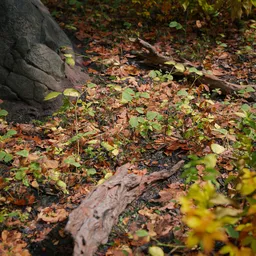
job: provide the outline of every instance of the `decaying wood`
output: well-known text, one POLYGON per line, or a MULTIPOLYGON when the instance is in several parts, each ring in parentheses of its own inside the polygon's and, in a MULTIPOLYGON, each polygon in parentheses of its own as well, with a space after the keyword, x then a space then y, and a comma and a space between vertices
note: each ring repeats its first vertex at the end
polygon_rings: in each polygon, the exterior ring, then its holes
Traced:
MULTIPOLYGON (((145 64, 158 65, 164 66, 168 68, 170 65, 165 63, 167 62, 175 60, 175 62, 183 64, 184 67, 193 67, 198 68, 197 66, 192 63, 188 61, 183 59, 179 59, 171 57, 167 57, 159 53, 152 45, 145 41, 139 38, 138 37, 137 42, 143 47, 141 48, 145 48, 148 52, 139 53, 137 54, 141 59, 142 57, 145 64)), ((237 94, 238 91, 241 90, 251 87, 256 91, 256 85, 240 85, 228 82, 224 80, 217 77, 218 76, 208 74, 205 70, 202 70, 203 75, 197 79, 197 82, 201 83, 206 84, 211 88, 209 89, 215 89, 217 88, 221 90, 225 95, 228 94, 237 94)), ((250 92, 249 95, 248 99, 255 101, 256 101, 256 92, 250 92)), ((183 73, 179 72, 175 73, 178 75, 184 75, 183 73)), ((194 74, 189 74, 186 76, 193 77, 194 77, 194 74)))
POLYGON ((99 245, 107 242, 110 233, 113 226, 117 221, 119 215, 123 212, 127 205, 139 196, 152 183, 159 180, 168 178, 181 169, 185 161, 181 160, 169 170, 165 170, 142 176, 137 175, 132 173, 128 173, 128 169, 132 166, 129 164, 124 165, 117 169, 116 174, 108 180, 99 186, 86 197, 78 208, 71 212, 66 228, 67 231, 71 233, 75 241, 74 256, 82 255, 91 256, 96 252, 99 245))

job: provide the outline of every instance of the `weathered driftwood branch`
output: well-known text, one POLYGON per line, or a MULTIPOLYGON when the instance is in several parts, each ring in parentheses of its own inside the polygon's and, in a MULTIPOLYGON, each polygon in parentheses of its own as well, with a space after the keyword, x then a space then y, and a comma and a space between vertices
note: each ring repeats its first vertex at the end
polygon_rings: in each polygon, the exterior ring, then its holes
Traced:
MULTIPOLYGON (((138 57, 143 58, 143 61, 145 64, 158 65, 164 66, 168 68, 170 65, 165 63, 173 60, 177 63, 181 63, 185 67, 191 67, 198 68, 197 66, 190 62, 184 59, 179 59, 171 57, 167 57, 161 54, 150 44, 142 39, 138 38, 137 42, 149 52, 137 53, 138 57)), ((197 83, 201 83, 206 84, 211 88, 209 89, 214 89, 218 88, 225 94, 237 94, 239 90, 242 90, 251 87, 256 91, 256 85, 239 85, 232 83, 226 81, 217 77, 218 76, 208 74, 205 70, 202 70, 203 75, 197 79, 197 83)), ((256 92, 251 92, 248 99, 256 101, 256 92)), ((181 72, 176 72, 177 75, 186 75, 181 72)), ((186 76, 194 78, 194 74, 189 74, 186 76)))
POLYGON ((130 164, 124 165, 117 169, 116 174, 107 181, 101 185, 100 185, 87 196, 78 208, 71 212, 66 228, 67 231, 71 233, 75 241, 74 256, 82 255, 91 256, 96 252, 99 245, 107 242, 110 233, 113 226, 117 221, 119 216, 127 206, 131 202, 144 192, 148 185, 159 180, 168 178, 181 169, 184 163, 183 159, 175 165, 169 170, 165 170, 157 172, 144 176, 140 176, 132 173, 128 173, 128 171, 130 164))

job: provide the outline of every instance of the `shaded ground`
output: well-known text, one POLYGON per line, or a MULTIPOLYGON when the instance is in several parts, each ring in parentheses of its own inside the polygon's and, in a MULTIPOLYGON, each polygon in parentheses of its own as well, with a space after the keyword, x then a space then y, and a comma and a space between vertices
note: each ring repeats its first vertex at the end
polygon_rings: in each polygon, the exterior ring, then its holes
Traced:
MULTIPOLYGON (((215 131, 220 127, 237 131, 234 122, 240 122, 234 114, 246 100, 219 96, 218 92, 210 94, 206 85, 196 88, 189 81, 172 79, 171 73, 160 71, 157 76, 151 76, 149 70, 158 70, 158 67, 150 67, 142 65, 134 58, 133 51, 140 48, 132 42, 138 33, 145 39, 150 41, 161 53, 184 57, 222 77, 236 83, 249 84, 256 84, 255 21, 247 21, 241 29, 227 25, 207 37, 210 28, 205 27, 201 30, 192 25, 187 27, 187 35, 165 25, 154 27, 142 22, 142 27, 138 27, 131 20, 109 21, 95 6, 85 9, 85 13, 68 10, 67 14, 61 4, 57 6, 49 4, 61 25, 68 30, 80 55, 79 63, 91 76, 91 81, 80 88, 84 93, 77 105, 65 105, 59 114, 45 121, 36 121, 32 124, 9 124, 4 121, 0 122, 0 159, 2 163, 0 181, 1 197, 0 228, 4 232, 0 254, 9 251, 21 253, 27 247, 32 256, 47 255, 72 255, 73 247, 72 239, 64 231, 68 215, 100 180, 106 179, 108 175, 113 175, 117 167, 131 161, 136 167, 134 172, 143 174, 172 167, 175 163, 191 154, 202 156, 211 152, 210 146, 213 141, 226 146, 233 143, 232 133, 227 139, 215 131), (130 123, 133 116, 141 117, 139 126, 130 123), (179 93, 184 88, 187 95, 179 93), (192 113, 185 110, 192 109, 192 113)), ((176 252, 182 255, 192 255, 196 253, 183 247, 186 228, 182 222, 178 197, 184 194, 185 186, 180 170, 176 175, 165 181, 147 189, 143 195, 125 210, 110 236, 108 244, 100 247, 96 255, 121 255, 120 251, 125 250, 132 255, 147 255, 148 247, 153 244, 161 245, 167 255, 176 252), (150 235, 139 236, 137 230, 146 230, 150 235)), ((218 170, 233 170, 228 155, 220 156, 218 170)))

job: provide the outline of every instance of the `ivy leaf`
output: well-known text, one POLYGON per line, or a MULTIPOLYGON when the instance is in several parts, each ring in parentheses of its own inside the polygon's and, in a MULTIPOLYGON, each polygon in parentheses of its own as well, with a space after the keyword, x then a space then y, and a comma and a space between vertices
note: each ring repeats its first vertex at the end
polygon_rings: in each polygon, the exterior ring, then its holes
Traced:
POLYGON ((152 120, 157 117, 159 113, 154 111, 148 111, 146 114, 146 116, 148 120, 152 120))
POLYGON ((16 156, 17 155, 27 158, 29 154, 29 151, 28 151, 24 149, 25 150, 23 150, 16 152, 16 156))
POLYGON ((135 92, 131 89, 130 88, 127 88, 123 91, 122 96, 121 102, 123 103, 126 103, 132 101, 133 97, 135 96, 135 92))
POLYGON ((138 117, 134 116, 132 116, 129 121, 129 125, 130 124, 132 128, 136 128, 138 125, 138 117))
POLYGON ((162 128, 161 124, 155 122, 151 124, 153 125, 152 126, 155 130, 160 131, 162 128))
POLYGON ((176 21, 173 21, 169 23, 169 27, 174 28, 176 28, 178 30, 183 28, 181 24, 176 21))
POLYGON ((72 165, 76 167, 80 167, 81 166, 80 163, 77 162, 74 158, 75 157, 70 156, 72 157, 69 157, 63 161, 66 163, 72 165))
POLYGON ((136 233, 137 236, 140 237, 145 237, 149 235, 147 231, 142 229, 141 230, 137 230, 136 233))
POLYGON ((5 116, 9 115, 8 114, 8 112, 6 110, 2 109, 0 111, 0 117, 5 116))
POLYGON ((86 170, 87 175, 92 176, 97 173, 96 169, 95 168, 91 168, 86 170))
POLYGON ((153 70, 152 69, 149 73, 149 77, 153 78, 157 77, 157 73, 153 70))
POLYGON ((14 135, 18 134, 17 133, 16 131, 11 129, 12 130, 9 130, 6 134, 6 136, 11 137, 14 135))
POLYGON ((138 113, 143 114, 144 114, 144 108, 142 107, 137 107, 136 109, 138 113))
POLYGON ((178 91, 177 95, 180 96, 188 96, 188 94, 186 90, 184 89, 180 89, 182 90, 178 91))
POLYGON ((199 70, 194 67, 190 67, 192 68, 188 68, 188 71, 191 73, 195 73, 200 76, 204 75, 203 74, 203 72, 199 70))
POLYGON ((22 180, 26 175, 26 172, 22 170, 23 171, 19 171, 15 174, 15 178, 18 180, 22 180))
POLYGON ((150 98, 150 97, 149 93, 145 92, 141 92, 143 93, 140 93, 140 96, 144 98, 150 98))
POLYGON ((6 155, 6 152, 2 151, 0 151, 0 161, 2 161, 6 155))
POLYGON ((7 153, 4 158, 4 162, 6 163, 10 162, 13 158, 13 156, 11 154, 7 153))

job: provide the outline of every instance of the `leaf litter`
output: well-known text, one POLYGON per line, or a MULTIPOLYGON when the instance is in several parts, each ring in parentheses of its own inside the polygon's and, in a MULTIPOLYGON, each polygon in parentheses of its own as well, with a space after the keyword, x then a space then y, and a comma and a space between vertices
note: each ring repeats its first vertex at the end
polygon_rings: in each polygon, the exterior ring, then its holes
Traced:
MULTIPOLYGON (((153 172, 170 168, 182 159, 187 160, 188 155, 193 154, 200 156, 211 153, 217 154, 221 177, 233 169, 230 160, 233 154, 231 145, 236 141, 236 124, 242 117, 241 107, 245 104, 251 105, 245 100, 219 96, 218 91, 213 98, 205 84, 195 88, 187 81, 174 81, 162 71, 153 78, 149 74, 152 69, 138 65, 131 52, 138 47, 128 36, 122 34, 119 29, 109 32, 103 31, 93 25, 94 20, 90 17, 83 24, 78 16, 70 19, 77 31, 74 36, 75 46, 84 57, 81 64, 87 72, 91 74, 92 82, 80 87, 85 93, 84 98, 74 106, 64 105, 61 111, 48 120, 35 122, 31 124, 9 124, 2 120, 0 126, 0 184, 1 192, 0 203, 2 208, 0 214, 1 238, 0 253, 5 254, 10 251, 14 255, 57 255, 72 255, 73 244, 69 236, 64 233, 65 222, 69 213, 78 207, 81 202, 101 181, 105 182, 115 173, 116 168, 126 163, 133 163, 132 173, 143 176, 153 172)), ((95 255, 121 255, 125 251, 126 255, 147 255, 148 248, 157 255, 162 253, 158 248, 162 246, 165 253, 177 253, 191 255, 196 255, 195 251, 184 248, 184 243, 186 227, 183 223, 178 198, 186 193, 186 186, 179 170, 177 174, 149 188, 122 213, 117 224, 113 228, 107 244, 100 247, 95 255)), ((203 57, 202 64, 217 76, 224 76, 231 81, 234 80, 242 83, 255 82, 255 68, 251 64, 256 59, 237 39, 238 33, 234 33, 235 39, 221 40, 229 47, 209 45, 203 57)), ((157 37, 153 26, 145 39, 157 38, 156 47, 172 52, 180 48, 185 55, 191 56, 193 49, 183 46, 179 40, 173 40, 171 46, 166 38, 176 37, 171 31, 167 31, 168 36, 157 37)), ((188 34, 188 42, 198 43, 198 39, 188 34)), ((199 52, 192 61, 201 61, 202 56, 199 52)), ((196 169, 202 173, 206 167, 197 164, 196 169)), ((131 38, 134 31, 130 30, 131 38)), ((255 107, 250 110, 255 113, 255 107)))

